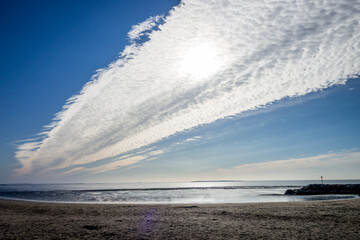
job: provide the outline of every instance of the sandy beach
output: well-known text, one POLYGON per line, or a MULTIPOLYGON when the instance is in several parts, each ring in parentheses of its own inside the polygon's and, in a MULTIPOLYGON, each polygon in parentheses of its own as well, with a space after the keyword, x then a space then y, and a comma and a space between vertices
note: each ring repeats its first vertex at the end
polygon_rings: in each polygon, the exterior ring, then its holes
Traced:
POLYGON ((360 239, 360 199, 353 200, 306 202, 268 203, 234 204, 200 205, 129 205, 107 204, 79 204, 43 203, 0 200, 0 239, 360 239))

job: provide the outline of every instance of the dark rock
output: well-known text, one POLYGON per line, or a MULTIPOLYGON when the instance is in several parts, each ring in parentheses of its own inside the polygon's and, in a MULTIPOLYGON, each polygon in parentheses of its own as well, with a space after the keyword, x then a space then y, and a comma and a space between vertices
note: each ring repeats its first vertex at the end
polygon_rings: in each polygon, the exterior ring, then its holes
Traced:
POLYGON ((295 189, 288 189, 287 191, 286 189, 285 195, 296 195, 297 190, 295 189))
POLYGON ((285 195, 312 195, 331 194, 359 194, 360 196, 360 184, 311 184, 299 189, 288 189, 285 193, 285 195))

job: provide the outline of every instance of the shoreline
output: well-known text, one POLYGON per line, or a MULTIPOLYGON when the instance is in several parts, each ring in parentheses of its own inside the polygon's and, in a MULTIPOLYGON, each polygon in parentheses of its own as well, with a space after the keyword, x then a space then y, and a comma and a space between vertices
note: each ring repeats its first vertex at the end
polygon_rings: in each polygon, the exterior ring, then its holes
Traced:
POLYGON ((6 200, 0 200, 0 239, 18 238, 25 239, 43 238, 112 239, 213 239, 317 239, 357 239, 360 233, 360 198, 355 199, 296 202, 249 203, 221 204, 105 204, 71 203, 37 202, 6 200))
MULTIPOLYGON (((195 203, 197 202, 191 203, 174 203, 152 202, 147 203, 139 202, 141 203, 133 202, 87 202, 55 201, 45 201, 39 200, 10 198, 0 197, 0 201, 6 201, 38 203, 63 204, 78 204, 93 205, 91 204, 98 205, 130 205, 141 206, 156 205, 154 206, 163 205, 165 206, 170 205, 226 205, 249 204, 250 204, 285 203, 289 203, 312 202, 319 202, 342 201, 346 201, 360 199, 360 195, 354 194, 336 194, 334 195, 349 196, 353 196, 349 198, 330 199, 322 200, 324 199, 318 200, 305 200, 283 201, 275 201, 253 202, 249 202, 227 203, 195 203)), ((331 196, 331 194, 319 195, 320 196, 327 196, 327 195, 331 196)))

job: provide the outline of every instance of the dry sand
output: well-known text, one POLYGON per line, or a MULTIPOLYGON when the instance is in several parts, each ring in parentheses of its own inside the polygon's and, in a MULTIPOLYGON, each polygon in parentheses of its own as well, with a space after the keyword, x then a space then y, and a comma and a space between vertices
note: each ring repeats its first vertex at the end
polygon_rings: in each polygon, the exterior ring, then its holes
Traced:
POLYGON ((0 200, 0 239, 352 239, 360 239, 360 199, 339 201, 271 203, 233 204, 201 205, 130 205, 98 204, 76 204, 42 203, 0 200))

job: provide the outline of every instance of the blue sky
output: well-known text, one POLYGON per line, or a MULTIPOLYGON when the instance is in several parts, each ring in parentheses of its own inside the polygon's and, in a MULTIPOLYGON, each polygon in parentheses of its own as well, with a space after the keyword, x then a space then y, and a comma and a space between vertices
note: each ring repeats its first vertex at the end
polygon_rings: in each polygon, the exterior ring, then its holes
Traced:
MULTIPOLYGON (((236 22, 239 18, 260 20, 248 9, 258 9, 254 5, 242 6, 215 6, 200 1, 194 5, 186 0, 178 7, 178 1, 67 1, 55 2, 1 1, 0 20, 2 32, 0 90, 1 104, 0 133, 0 182, 72 182, 181 181, 219 179, 259 180, 268 179, 316 179, 321 175, 334 179, 349 179, 360 178, 360 120, 359 43, 356 37, 359 32, 359 14, 355 11, 346 12, 337 5, 312 6, 314 21, 288 22, 286 14, 295 10, 290 6, 268 6, 263 12, 283 11, 283 17, 266 16, 261 28, 246 28, 254 21, 236 22), (71 102, 44 135, 36 135, 52 122, 55 114, 61 111, 68 98, 81 93, 80 97, 71 102), (103 69, 89 88, 82 88, 99 69, 103 69), (338 18, 325 17, 321 10, 338 13, 338 18), (21 140, 32 139, 41 136, 40 140, 29 140, 25 146, 21 140), (227 15, 227 7, 233 9, 233 17, 227 15), (212 14, 214 23, 206 18, 212 14), (15 151, 25 155, 15 157, 15 151), (295 30, 289 33, 288 24, 295 30), (237 34, 245 37, 240 42, 237 34)), ((305 5, 295 9, 302 18, 309 6, 305 5)))

